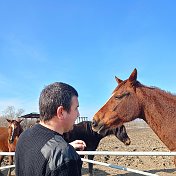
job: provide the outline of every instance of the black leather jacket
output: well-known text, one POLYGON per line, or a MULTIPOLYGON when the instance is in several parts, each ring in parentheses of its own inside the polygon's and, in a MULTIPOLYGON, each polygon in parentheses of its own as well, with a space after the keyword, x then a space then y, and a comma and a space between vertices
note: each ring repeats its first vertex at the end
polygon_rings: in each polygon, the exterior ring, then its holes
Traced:
POLYGON ((59 176, 81 176, 82 162, 80 156, 76 152, 74 148, 63 139, 61 135, 56 132, 44 127, 38 124, 33 127, 23 132, 20 136, 17 146, 15 154, 15 162, 16 166, 15 170, 16 172, 16 176, 59 176))

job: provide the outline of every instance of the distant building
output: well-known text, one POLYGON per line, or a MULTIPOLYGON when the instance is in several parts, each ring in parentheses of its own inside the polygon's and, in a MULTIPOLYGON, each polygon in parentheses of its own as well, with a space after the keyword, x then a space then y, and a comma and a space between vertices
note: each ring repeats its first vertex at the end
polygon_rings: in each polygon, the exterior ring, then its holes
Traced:
POLYGON ((75 124, 79 123, 83 121, 88 121, 88 117, 78 117, 75 122, 75 124))
MULTIPOLYGON (((23 115, 17 118, 31 119, 30 120, 34 119, 38 119, 40 116, 40 114, 36 113, 28 113, 30 114, 23 115)), ((83 121, 88 121, 88 117, 78 117, 75 122, 75 124, 79 123, 83 121)))
POLYGON ((34 119, 35 118, 39 118, 40 114, 36 113, 28 113, 30 114, 23 115, 17 118, 29 118, 34 119))

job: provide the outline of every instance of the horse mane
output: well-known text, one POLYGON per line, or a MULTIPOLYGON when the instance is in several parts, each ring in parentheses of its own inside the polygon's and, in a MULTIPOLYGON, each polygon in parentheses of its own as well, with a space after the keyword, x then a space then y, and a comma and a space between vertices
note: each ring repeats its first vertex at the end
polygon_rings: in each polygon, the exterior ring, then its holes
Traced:
MULTIPOLYGON (((137 90, 137 91, 139 94, 138 98, 142 97, 143 97, 143 99, 141 98, 141 101, 144 102, 146 107, 151 107, 149 108, 144 108, 146 109, 150 109, 151 114, 153 118, 155 118, 159 116, 162 118, 174 121, 176 114, 176 96, 169 92, 161 89, 157 87, 150 87, 142 85, 140 85, 137 90), (144 96, 140 96, 141 93, 144 96), (156 110, 157 108, 157 112, 156 110), (161 115, 162 113, 162 117, 161 115)), ((144 119, 145 120, 146 120, 145 116, 144 119)))
POLYGON ((147 95, 151 94, 156 97, 156 96, 160 96, 168 99, 169 100, 176 99, 176 95, 168 91, 164 90, 161 89, 155 86, 153 86, 149 87, 141 84, 141 86, 138 86, 142 88, 140 89, 144 91, 143 92, 147 93, 147 95))

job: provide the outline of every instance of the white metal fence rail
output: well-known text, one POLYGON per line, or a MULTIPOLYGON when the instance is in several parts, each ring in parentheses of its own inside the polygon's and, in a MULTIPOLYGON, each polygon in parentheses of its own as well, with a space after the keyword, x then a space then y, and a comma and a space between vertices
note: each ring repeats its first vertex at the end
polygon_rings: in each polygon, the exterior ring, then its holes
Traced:
POLYGON ((78 151, 76 152, 80 155, 111 155, 126 156, 176 156, 176 152, 127 152, 117 151, 119 152, 115 151, 78 151))

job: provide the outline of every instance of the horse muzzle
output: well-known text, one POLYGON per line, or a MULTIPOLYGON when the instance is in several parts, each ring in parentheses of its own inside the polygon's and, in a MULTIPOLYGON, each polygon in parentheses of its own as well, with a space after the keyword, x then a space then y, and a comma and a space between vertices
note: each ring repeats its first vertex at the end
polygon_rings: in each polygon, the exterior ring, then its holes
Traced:
POLYGON ((131 144, 131 140, 130 139, 126 139, 128 140, 124 141, 124 144, 127 145, 127 146, 131 144))
POLYGON ((13 142, 13 140, 9 140, 9 143, 12 144, 13 142))
POLYGON ((11 145, 14 141, 14 139, 12 138, 11 139, 10 137, 9 142, 11 145))

